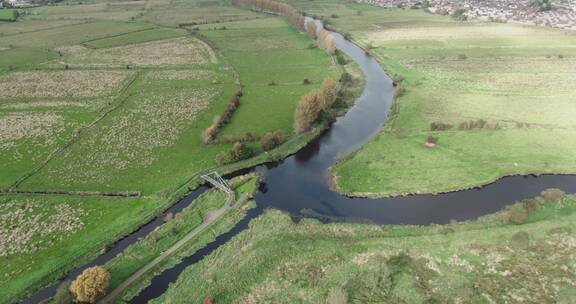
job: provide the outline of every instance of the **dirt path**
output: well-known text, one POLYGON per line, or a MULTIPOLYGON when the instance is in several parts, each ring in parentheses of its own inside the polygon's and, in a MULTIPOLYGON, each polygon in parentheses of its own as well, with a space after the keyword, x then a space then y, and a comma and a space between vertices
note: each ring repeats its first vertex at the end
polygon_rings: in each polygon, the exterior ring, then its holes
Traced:
POLYGON ((185 244, 205 229, 230 210, 234 209, 238 205, 235 201, 234 193, 233 192, 228 196, 228 200, 223 207, 215 211, 208 212, 205 217, 203 223, 185 236, 145 266, 133 274, 127 279, 101 300, 98 303, 113 303, 114 299, 124 291, 128 287, 142 276, 161 262, 166 258, 181 248, 185 244))

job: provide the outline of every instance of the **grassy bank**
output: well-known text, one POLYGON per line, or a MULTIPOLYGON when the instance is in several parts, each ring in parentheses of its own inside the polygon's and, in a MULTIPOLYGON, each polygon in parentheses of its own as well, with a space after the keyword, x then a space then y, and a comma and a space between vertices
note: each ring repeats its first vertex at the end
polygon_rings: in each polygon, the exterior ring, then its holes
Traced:
MULTIPOLYGON (((227 195, 218 189, 211 189, 196 199, 191 205, 175 215, 170 214, 165 218, 165 223, 152 233, 129 247, 119 255, 104 266, 109 270, 112 279, 109 291, 112 290, 150 262, 200 225, 213 213, 224 207, 228 199, 227 195)), ((229 230, 240 220, 244 217, 248 209, 254 207, 254 202, 248 202, 249 198, 254 195, 259 183, 259 177, 255 175, 247 175, 230 180, 229 183, 236 193, 239 205, 223 214, 218 219, 172 255, 155 266, 126 289, 116 298, 117 302, 127 301, 150 283, 151 279, 158 273, 177 264, 183 258, 192 254, 213 240, 219 235, 229 230)))
POLYGON ((576 167, 570 152, 576 147, 571 101, 576 90, 573 69, 576 54, 572 48, 576 38, 573 32, 546 28, 507 24, 456 21, 447 16, 430 15, 420 10, 386 9, 331 0, 309 2, 297 0, 293 2, 305 11, 325 18, 335 29, 348 34, 377 58, 402 89, 389 124, 373 141, 334 168, 339 190, 350 195, 375 196, 388 196, 415 193, 433 193, 467 188, 491 182, 502 176, 535 173, 575 173, 576 167), (433 148, 425 146, 429 135, 438 140, 433 148))
POLYGON ((526 303, 572 303, 576 295, 576 285, 574 281, 574 238, 576 202, 575 197, 565 197, 557 201, 538 197, 531 203, 534 207, 522 224, 514 224, 504 221, 506 212, 485 217, 476 221, 424 227, 410 226, 384 226, 349 224, 321 224, 313 220, 304 220, 297 224, 281 212, 272 210, 252 222, 249 228, 199 263, 188 268, 161 298, 152 303, 200 302, 207 296, 214 298, 215 302, 330 303, 526 303))
MULTIPOLYGON (((323 76, 340 74, 327 55, 315 48, 307 48, 313 41, 294 30, 282 19, 241 9, 216 1, 134 3, 99 1, 84 4, 66 1, 52 6, 32 8, 16 22, 0 24, 0 188, 5 189, 15 186, 22 191, 69 192, 70 195, 3 195, 0 215, 9 223, 20 220, 18 208, 34 205, 48 205, 36 223, 38 227, 54 221, 60 213, 73 215, 79 226, 59 228, 55 234, 44 235, 25 224, 19 233, 34 236, 18 241, 27 246, 37 246, 31 251, 14 253, 5 248, 0 252, 1 302, 13 302, 49 283, 68 271, 98 255, 104 248, 155 216, 201 182, 200 173, 213 168, 223 174, 265 162, 278 160, 296 151, 321 132, 322 127, 291 138, 283 146, 263 154, 255 142, 250 144, 259 154, 250 159, 221 167, 216 163, 215 155, 231 148, 230 144, 202 145, 201 134, 224 109, 230 98, 238 90, 237 77, 245 87, 246 93, 231 124, 242 124, 242 135, 249 131, 256 134, 281 129, 290 134, 293 111, 285 110, 296 105, 301 93, 319 86, 323 76), (142 195, 138 198, 85 197, 81 193, 135 192, 142 195), (226 43, 228 30, 262 46, 249 43, 226 43), (190 35, 194 22, 204 27, 196 32, 202 39, 190 35), (242 65, 242 56, 252 56, 251 65, 242 65), (265 79, 276 79, 278 86, 269 86, 265 79), (267 65, 259 64, 257 57, 267 58, 267 65), (279 119, 259 120, 261 114, 279 119), (304 86, 302 78, 309 78, 312 83, 304 86), (284 41, 287 45, 272 44, 275 40, 284 41), (251 115, 255 105, 262 110, 251 115), (285 68, 293 71, 282 75, 285 68), (226 31, 220 27, 226 21, 226 31), (297 69, 302 59, 302 71, 297 69)), ((35 212, 23 217, 24 222, 34 218, 35 212)), ((204 241, 213 238, 211 234, 202 237, 204 241)), ((190 225, 189 229, 198 223, 191 220, 190 225)))

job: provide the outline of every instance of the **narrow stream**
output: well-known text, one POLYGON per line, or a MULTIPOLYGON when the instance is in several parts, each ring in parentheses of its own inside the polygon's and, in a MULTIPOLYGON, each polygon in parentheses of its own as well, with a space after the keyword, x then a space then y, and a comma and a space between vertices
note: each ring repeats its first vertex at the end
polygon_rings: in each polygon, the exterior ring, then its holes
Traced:
MULTIPOLYGON (((566 175, 521 176, 507 177, 485 187, 437 195, 420 195, 380 199, 350 198, 331 191, 329 187, 328 168, 334 164, 338 155, 348 155, 369 141, 382 129, 393 101, 393 83, 376 60, 352 42, 345 40, 339 33, 333 33, 336 38, 337 48, 352 58, 360 67, 366 77, 366 85, 362 95, 345 115, 337 119, 328 130, 297 153, 280 162, 258 166, 252 170, 268 172, 256 198, 257 206, 229 232, 219 236, 216 240, 185 259, 176 266, 161 273, 152 280, 152 284, 140 292, 130 303, 144 303, 161 295, 186 267, 197 262, 247 227, 250 220, 259 215, 267 208, 274 208, 286 211, 295 217, 310 216, 326 221, 368 222, 379 224, 442 224, 454 220, 470 220, 494 212, 515 201, 536 196, 546 188, 559 188, 569 193, 576 193, 576 176, 566 175)), ((113 246, 111 250, 68 276, 72 279, 82 270, 91 265, 104 263, 138 239, 144 237, 162 222, 162 216, 155 220, 113 246)), ((53 295, 58 284, 45 288, 24 303, 37 303, 53 295)), ((203 187, 194 191, 176 204, 180 210, 189 204, 207 188, 203 187)))

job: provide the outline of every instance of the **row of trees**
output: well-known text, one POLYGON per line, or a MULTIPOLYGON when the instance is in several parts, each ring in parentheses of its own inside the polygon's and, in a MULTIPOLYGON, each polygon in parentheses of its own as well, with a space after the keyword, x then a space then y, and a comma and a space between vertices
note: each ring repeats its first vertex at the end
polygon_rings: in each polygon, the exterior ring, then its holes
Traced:
POLYGON ((322 111, 330 108, 336 99, 336 83, 332 78, 327 78, 323 81, 322 88, 313 90, 306 95, 302 97, 296 109, 294 125, 294 129, 297 134, 304 132, 310 129, 322 111))
POLYGON ((249 8, 253 10, 262 11, 276 14, 287 17, 287 18, 291 24, 301 31, 305 31, 305 18, 303 14, 288 4, 279 1, 269 0, 232 0, 233 4, 249 8))
POLYGON ((334 36, 328 31, 323 28, 318 31, 318 29, 315 21, 310 20, 306 22, 305 28, 308 34, 311 38, 315 40, 320 48, 325 50, 328 53, 332 55, 336 53, 336 41, 334 36))
POLYGON ((202 135, 202 139, 204 144, 209 144, 213 142, 218 131, 229 122, 234 112, 240 104, 240 97, 242 96, 242 92, 239 90, 233 95, 225 109, 222 115, 216 117, 213 122, 211 126, 210 126, 204 131, 202 135))
POLYGON ((318 35, 318 37, 317 42, 319 47, 323 49, 329 54, 333 55, 336 51, 336 41, 334 36, 328 31, 324 29, 321 29, 318 35))

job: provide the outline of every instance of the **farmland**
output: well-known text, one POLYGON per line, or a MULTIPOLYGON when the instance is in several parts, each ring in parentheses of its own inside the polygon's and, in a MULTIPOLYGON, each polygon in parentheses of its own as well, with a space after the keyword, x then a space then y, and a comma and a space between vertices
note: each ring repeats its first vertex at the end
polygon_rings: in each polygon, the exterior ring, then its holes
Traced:
POLYGON ((215 302, 234 303, 471 303, 572 303, 576 295, 574 276, 574 225, 576 201, 572 196, 557 201, 549 201, 543 198, 535 199, 540 208, 531 214, 522 225, 501 222, 501 214, 490 215, 475 221, 433 226, 386 226, 347 224, 324 224, 308 219, 296 224, 286 215, 272 209, 251 223, 250 228, 237 236, 204 260, 188 268, 162 297, 151 303, 200 302, 209 295, 215 302))
POLYGON ((370 143, 333 168, 338 190, 346 194, 375 197, 423 193, 435 193, 469 188, 489 183, 503 176, 519 174, 572 173, 576 170, 576 163, 571 152, 576 146, 573 99, 576 88, 574 79, 575 53, 572 47, 576 40, 576 34, 568 31, 512 24, 484 23, 474 21, 458 22, 447 16, 431 15, 419 10, 381 9, 363 5, 344 4, 336 1, 295 2, 307 12, 324 17, 335 28, 350 35, 376 57, 399 84, 400 93, 385 129, 370 143), (430 136, 435 143, 432 147, 425 145, 430 136))
MULTIPOLYGON (((15 301, 52 282, 63 274, 93 257, 122 236, 132 231, 172 204, 177 197, 199 182, 198 173, 218 166, 216 155, 231 148, 231 143, 203 144, 201 135, 223 111, 230 99, 242 87, 241 105, 219 135, 223 138, 243 137, 249 131, 257 136, 249 145, 258 154, 261 150, 256 140, 265 132, 281 130, 291 135, 294 109, 301 96, 318 87, 327 75, 337 79, 340 72, 326 53, 315 47, 308 37, 294 29, 283 19, 249 11, 216 1, 181 2, 143 1, 123 2, 91 1, 87 3, 64 1, 56 5, 27 8, 17 22, 0 24, 0 213, 6 226, 0 226, 3 239, 19 241, 1 244, 0 271, 1 303, 15 301), (263 41, 253 44, 251 38, 260 36, 263 41), (272 79, 278 85, 268 86, 272 79)), ((229 170, 279 157, 303 144, 316 133, 303 134, 282 148, 244 163, 231 165, 229 170)), ((234 213, 222 220, 222 231, 242 215, 234 213)), ((180 224, 182 231, 191 230, 197 222, 191 221, 189 226, 180 224)), ((215 236, 205 234, 193 248, 215 236)))

